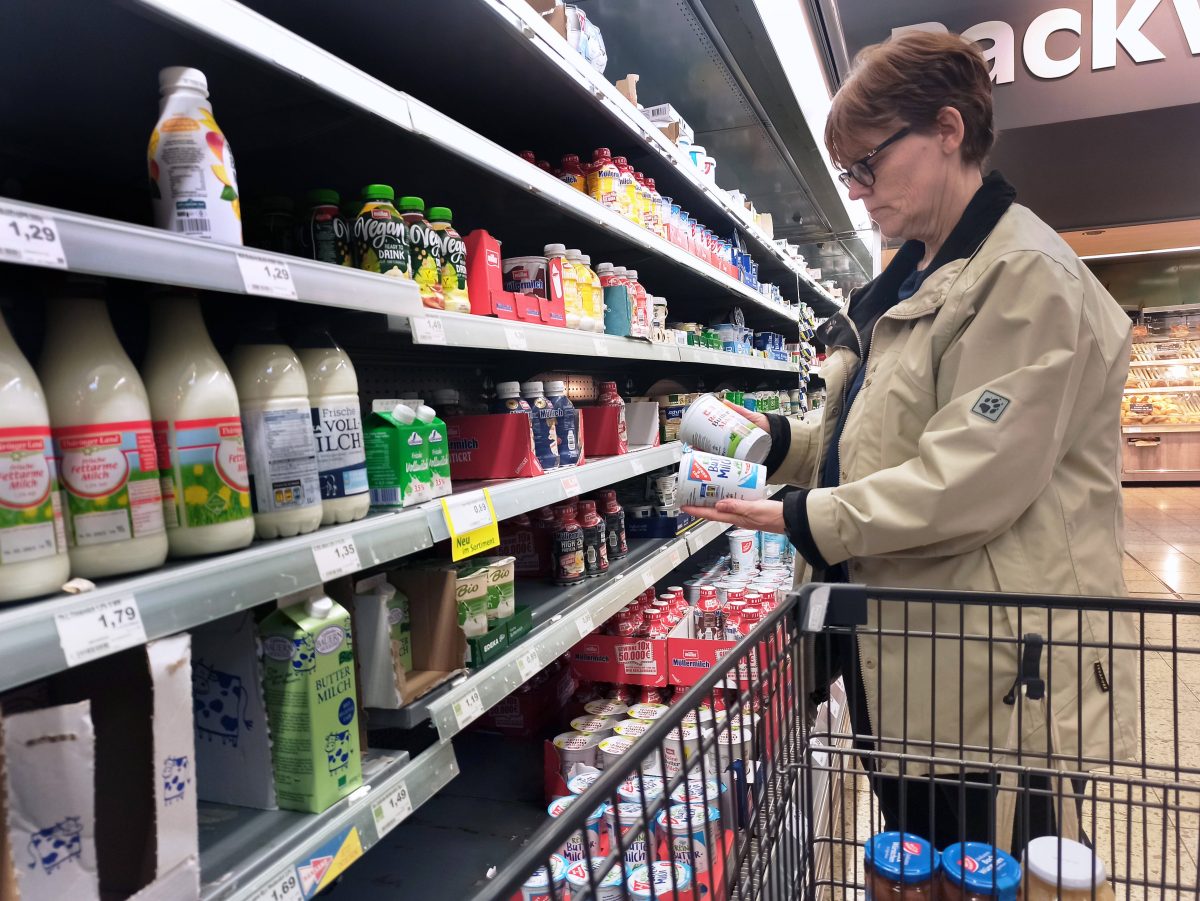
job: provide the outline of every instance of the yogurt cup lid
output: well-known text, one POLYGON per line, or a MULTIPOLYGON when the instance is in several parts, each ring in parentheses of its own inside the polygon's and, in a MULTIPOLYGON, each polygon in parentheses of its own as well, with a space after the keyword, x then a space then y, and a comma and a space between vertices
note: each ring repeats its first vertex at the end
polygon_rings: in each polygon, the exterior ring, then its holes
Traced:
POLYGON ((602 752, 614 755, 618 755, 626 753, 633 746, 634 739, 618 735, 605 738, 600 742, 599 747, 602 752))
MULTIPOLYGON (((558 798, 551 802, 547 808, 548 815, 553 818, 556 818, 564 813, 580 796, 572 794, 558 798)), ((608 804, 604 802, 589 816, 589 820, 597 820, 602 817, 608 804)))
POLYGON ((703 780, 697 779, 690 779, 682 783, 672 792, 671 800, 679 804, 690 801, 694 810, 697 804, 717 800, 727 789, 725 785, 714 779, 703 780))
POLYGON ((632 896, 639 899, 644 898, 671 897, 673 889, 681 894, 690 889, 693 881, 692 868, 685 863, 660 861, 649 865, 644 865, 635 869, 630 876, 627 884, 632 896))
POLYGON ((625 716, 628 710, 628 706, 620 701, 612 699, 596 699, 585 704, 584 708, 587 713, 598 716, 625 716))
POLYGON ((937 866, 938 854, 925 839, 911 833, 883 832, 873 836, 867 841, 864 852, 866 861, 878 872, 889 879, 910 883, 929 880, 937 866))
POLYGON ((657 719, 666 713, 669 709, 668 705, 657 703, 644 703, 634 705, 628 709, 627 716, 632 719, 651 721, 657 719))
POLYGON ((537 868, 522 886, 529 889, 548 889, 552 878, 554 883, 561 883, 565 877, 568 869, 568 861, 560 855, 556 854, 550 856, 550 871, 545 866, 537 868))
MULTIPOLYGON (((566 880, 571 886, 582 888, 591 884, 588 863, 584 861, 577 861, 566 870, 566 880)), ((606 888, 621 885, 623 876, 622 867, 618 862, 603 876, 598 875, 594 877, 597 886, 606 888)), ((597 871, 603 867, 605 859, 592 859, 590 870, 597 871)))
POLYGON ((1017 889, 1021 881, 1021 868, 1015 858, 1005 852, 985 843, 969 842, 949 846, 941 852, 941 865, 947 879, 973 892, 996 897, 1005 901, 1015 901, 1017 889))
POLYGON ((634 775, 621 784, 618 789, 618 795, 622 798, 627 798, 640 804, 643 791, 647 802, 651 802, 662 798, 664 791, 664 782, 662 777, 644 774, 640 776, 634 775))
POLYGON ((572 731, 560 734, 553 741, 554 746, 560 750, 571 751, 581 751, 593 748, 599 744, 600 740, 596 735, 572 731))
POLYGON ((679 727, 670 731, 667 736, 667 740, 672 741, 692 741, 699 738, 699 731, 696 726, 685 723, 679 727))
POLYGON ((627 738, 636 739, 645 733, 653 724, 649 722, 641 720, 627 719, 616 724, 613 729, 616 734, 627 738))
POLYGON ((583 794, 602 774, 600 770, 596 770, 578 774, 570 779, 567 784, 568 791, 574 796, 583 794))
POLYGON ((645 823, 647 819, 645 810, 639 802, 623 801, 614 806, 610 804, 607 814, 610 822, 619 820, 619 826, 633 826, 645 823))
POLYGON ((702 829, 706 822, 720 820, 720 811, 714 806, 693 803, 691 804, 675 804, 659 813, 656 819, 660 830, 670 829, 677 834, 681 831, 702 829))
POLYGON ((587 734, 601 732, 610 732, 619 720, 613 717, 609 717, 590 715, 584 715, 571 720, 570 725, 574 731, 587 734))

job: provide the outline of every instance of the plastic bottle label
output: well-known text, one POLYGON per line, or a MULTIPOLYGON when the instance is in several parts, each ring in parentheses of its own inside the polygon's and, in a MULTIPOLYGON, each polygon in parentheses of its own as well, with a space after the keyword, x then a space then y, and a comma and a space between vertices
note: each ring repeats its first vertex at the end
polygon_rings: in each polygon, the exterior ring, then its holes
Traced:
POLYGON ((238 521, 251 515, 248 472, 241 420, 234 416, 209 419, 175 421, 173 430, 168 422, 154 422, 154 432, 158 461, 161 468, 161 488, 167 528, 194 527, 238 521))
POLYGON ((335 265, 350 266, 354 264, 350 231, 346 222, 339 214, 336 207, 329 205, 316 206, 312 211, 307 233, 301 236, 301 244, 313 259, 335 265))
POLYGON ((440 235, 442 243, 441 269, 440 276, 443 297, 446 309, 459 312, 470 312, 470 304, 467 283, 467 259, 465 243, 457 233, 448 228, 436 228, 440 235))
POLYGON ((435 231, 422 219, 409 224, 407 234, 413 279, 418 285, 424 306, 435 309, 445 309, 442 293, 441 272, 442 241, 440 233, 435 231))
POLYGON ((312 431, 316 446, 321 498, 330 500, 368 492, 368 483, 363 431, 358 403, 348 404, 320 404, 311 408, 312 431))
POLYGON ((65 537, 62 531, 61 506, 56 504, 57 486, 51 455, 50 431, 48 427, 17 427, 0 430, 0 566, 40 559, 66 550, 65 537))
POLYGON ((63 487, 68 541, 73 546, 87 546, 127 540, 161 533, 165 530, 156 450, 150 421, 122 422, 52 429, 59 472, 63 487))
POLYGON ((317 462, 309 411, 306 407, 296 407, 289 409, 261 410, 243 410, 242 416, 248 457, 250 490, 254 513, 284 512, 312 507, 320 502, 317 462))
POLYGON ((575 526, 567 529, 559 528, 555 531, 553 541, 553 552, 555 572, 554 577, 556 584, 572 584, 583 579, 585 575, 584 542, 584 530, 575 526))
POLYGON ((233 155, 225 138, 209 110, 198 106, 191 111, 193 115, 172 115, 160 122, 151 135, 148 150, 150 190, 156 213, 156 226, 187 236, 241 245, 242 241, 240 206, 233 155))
POLYGON ((393 207, 387 203, 367 202, 355 220, 353 227, 354 246, 360 268, 394 277, 411 277, 410 260, 405 223, 393 207))
POLYGON ((529 400, 533 430, 535 453, 543 469, 551 469, 560 466, 558 439, 555 423, 555 410, 543 396, 529 400))

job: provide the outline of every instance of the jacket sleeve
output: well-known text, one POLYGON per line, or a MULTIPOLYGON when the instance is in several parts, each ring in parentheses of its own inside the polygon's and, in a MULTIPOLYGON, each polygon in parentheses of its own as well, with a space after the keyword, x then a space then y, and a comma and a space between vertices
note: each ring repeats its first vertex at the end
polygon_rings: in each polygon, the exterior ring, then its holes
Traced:
POLYGON ((1087 366, 1097 367, 1098 350, 1083 308, 1084 288, 1076 276, 1051 257, 1038 252, 1020 251, 996 259, 960 299, 963 321, 937 364, 936 388, 939 408, 927 423, 914 458, 839 487, 808 491, 802 513, 819 554, 829 564, 870 556, 949 556, 978 549, 1011 527, 1044 490, 1070 442, 1065 440, 1078 404, 1083 400, 1082 416, 1099 403, 1119 403, 1119 397, 1095 397, 1099 378, 1083 379, 1087 366))
POLYGON ((809 422, 768 414, 771 421, 772 449, 764 463, 768 468, 768 483, 803 486, 811 484, 817 459, 820 429, 820 421, 809 422))

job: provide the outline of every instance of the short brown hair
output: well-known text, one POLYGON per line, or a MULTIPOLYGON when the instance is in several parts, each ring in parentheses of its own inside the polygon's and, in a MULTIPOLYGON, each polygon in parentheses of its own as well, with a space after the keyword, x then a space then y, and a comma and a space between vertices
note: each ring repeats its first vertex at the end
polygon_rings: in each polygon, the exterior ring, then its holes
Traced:
POLYGON ((939 110, 948 106, 958 110, 964 122, 963 161, 982 165, 995 140, 992 89, 988 67, 977 45, 955 34, 909 31, 887 41, 864 48, 857 54, 850 74, 833 99, 825 130, 825 143, 836 165, 845 166, 861 156, 856 135, 866 128, 886 128, 898 121, 918 132, 932 132, 939 110))

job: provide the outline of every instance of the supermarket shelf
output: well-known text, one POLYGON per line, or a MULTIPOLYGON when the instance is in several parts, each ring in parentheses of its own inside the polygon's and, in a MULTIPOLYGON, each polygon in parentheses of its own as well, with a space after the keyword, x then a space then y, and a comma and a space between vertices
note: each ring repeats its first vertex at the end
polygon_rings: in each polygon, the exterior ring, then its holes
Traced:
POLYGON ((370 273, 257 249, 192 239, 161 230, 73 212, 0 198, 0 211, 10 211, 51 219, 60 236, 68 271, 236 294, 248 294, 238 261, 238 254, 247 254, 287 268, 299 301, 367 312, 409 316, 420 313, 422 306, 416 284, 389 279, 370 273))
MULTIPOLYGON (((700 522, 678 537, 663 542, 649 541, 634 543, 627 558, 612 563, 607 577, 566 588, 551 585, 519 583, 518 602, 534 609, 535 629, 530 636, 485 668, 398 710, 370 710, 370 728, 412 728, 430 719, 443 741, 454 736, 485 711, 494 706, 639 595, 730 529, 726 523, 700 522)), ((771 486, 769 496, 782 489, 771 486)))
POLYGON ((1162 392, 1173 393, 1195 393, 1200 392, 1200 385, 1187 385, 1170 387, 1162 386, 1142 388, 1124 388, 1124 394, 1162 393, 1162 392))
POLYGON ((506 183, 537 198, 627 245, 683 269, 729 297, 745 303, 773 321, 797 323, 797 308, 778 305, 731 277, 601 205, 547 173, 527 165, 520 157, 413 97, 394 89, 233 0, 137 0, 137 4, 187 29, 287 72, 344 102, 388 122, 506 183))
MULTIPOLYGON (((202 885, 201 897, 206 901, 270 901, 275 898, 295 901, 317 894, 311 870, 312 859, 329 856, 346 867, 377 843, 404 817, 392 820, 386 827, 377 825, 375 809, 403 792, 412 811, 420 807, 459 774, 458 766, 451 743, 437 743, 412 760, 406 752, 378 752, 364 761, 364 786, 319 815, 282 811, 266 811, 204 803, 199 806, 202 885)), ((326 885, 337 874, 326 874, 326 885)))
MULTIPOLYGON (((678 462, 681 456, 680 442, 671 442, 663 446, 632 448, 628 454, 594 459, 579 466, 557 470, 532 478, 456 483, 454 493, 458 495, 486 487, 489 491, 497 519, 501 520, 563 501, 575 496, 678 462)), ((420 508, 426 512, 429 530, 435 542, 449 538, 441 503, 435 501, 420 508)))
POLYGON ((679 358, 681 362, 705 364, 719 366, 736 366, 752 369, 798 373, 800 368, 789 362, 773 360, 762 357, 740 354, 736 354, 690 345, 678 347, 679 358))
POLYGON ((1130 368, 1144 367, 1163 366, 1183 365, 1187 366, 1192 365, 1200 366, 1200 358, 1189 358, 1183 359, 1174 358, 1170 359, 1142 360, 1132 360, 1129 364, 1130 368))
POLYGON ((1122 425, 1121 430, 1123 434, 1148 434, 1178 432, 1200 432, 1200 422, 1194 423, 1169 423, 1154 425, 1122 425))

